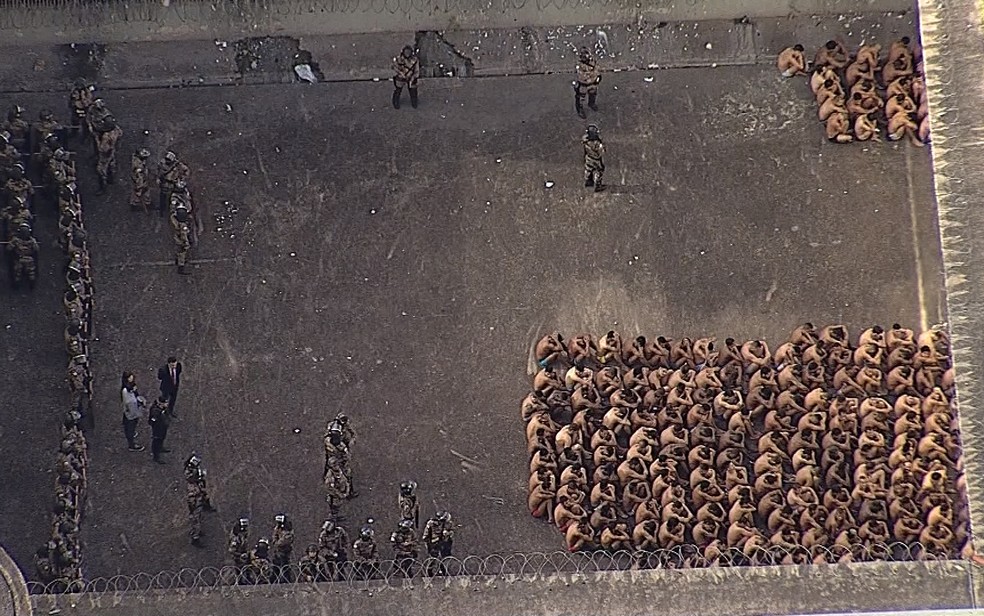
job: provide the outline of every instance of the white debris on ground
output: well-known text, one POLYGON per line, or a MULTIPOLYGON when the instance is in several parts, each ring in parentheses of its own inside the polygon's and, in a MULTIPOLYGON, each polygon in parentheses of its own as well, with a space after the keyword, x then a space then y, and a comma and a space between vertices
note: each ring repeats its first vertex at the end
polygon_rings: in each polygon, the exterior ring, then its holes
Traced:
POLYGON ((315 83, 319 80, 308 64, 299 64, 294 66, 294 72, 300 79, 309 83, 315 83))

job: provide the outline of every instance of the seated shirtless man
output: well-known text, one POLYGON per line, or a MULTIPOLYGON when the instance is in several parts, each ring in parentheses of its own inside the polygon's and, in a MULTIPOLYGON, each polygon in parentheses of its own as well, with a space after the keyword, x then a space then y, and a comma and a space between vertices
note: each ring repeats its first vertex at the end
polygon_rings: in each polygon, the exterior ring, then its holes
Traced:
POLYGON ((878 132, 877 123, 872 112, 857 115, 854 122, 854 136, 857 141, 865 141, 877 139, 878 132))
POLYGON ((535 350, 535 357, 538 365, 542 368, 546 368, 556 362, 566 358, 567 354, 564 344, 564 340, 559 333, 554 332, 543 337, 536 343, 535 350))
POLYGON ((817 53, 814 60, 814 67, 830 66, 836 69, 843 69, 848 65, 849 57, 847 52, 843 44, 834 40, 829 40, 817 53))
POLYGON ((862 79, 874 80, 875 67, 859 57, 847 67, 845 75, 846 86, 849 88, 862 79))
POLYGON ((829 117, 835 113, 847 113, 848 111, 845 100, 843 96, 832 96, 834 97, 827 98, 818 110, 818 118, 821 122, 825 122, 829 117))
POLYGON ((806 61, 804 55, 804 46, 797 44, 783 49, 780 53, 777 60, 777 67, 784 78, 789 78, 795 76, 806 74, 806 61))
POLYGON ((827 119, 825 123, 825 135, 828 140, 833 143, 849 143, 853 141, 853 136, 851 133, 851 127, 848 113, 845 111, 833 113, 827 119))
POLYGON ((917 111, 917 106, 905 93, 899 93, 886 101, 885 110, 886 117, 890 118, 901 111, 906 113, 911 114, 917 111))
POLYGON ((899 141, 906 137, 915 145, 921 146, 922 144, 918 137, 919 126, 915 121, 915 115, 901 111, 890 117, 886 131, 888 139, 892 141, 899 141))

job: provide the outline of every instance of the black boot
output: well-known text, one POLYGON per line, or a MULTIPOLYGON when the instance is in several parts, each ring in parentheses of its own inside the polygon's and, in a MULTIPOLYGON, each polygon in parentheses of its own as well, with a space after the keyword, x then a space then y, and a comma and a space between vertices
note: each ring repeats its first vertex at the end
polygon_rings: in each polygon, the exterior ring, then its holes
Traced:
POLYGON ((583 108, 582 101, 582 97, 576 94, 575 99, 575 107, 577 114, 580 118, 585 119, 586 115, 583 108))
MULTIPOLYGON (((111 185, 115 183, 115 171, 116 170, 111 167, 108 172, 107 175, 107 182, 111 185)), ((593 105, 592 108, 594 108, 593 105)))
POLYGON ((106 179, 102 176, 100 174, 97 178, 99 187, 96 193, 97 195, 101 195, 105 194, 106 190, 106 179))
POLYGON ((596 102, 596 93, 588 93, 588 105, 592 110, 597 111, 598 109, 596 102))
POLYGON ((392 98, 392 104, 395 109, 399 109, 400 107, 401 96, 402 92, 402 88, 400 89, 395 89, 392 98))
POLYGON ((412 108, 418 108, 418 92, 417 88, 409 88, 409 92, 411 104, 412 108))
POLYGON ((594 182, 593 177, 588 177, 585 181, 584 186, 586 187, 590 187, 594 186, 594 182))
POLYGON ((597 182, 594 187, 594 192, 598 193, 604 191, 606 188, 606 186, 600 182, 597 182))

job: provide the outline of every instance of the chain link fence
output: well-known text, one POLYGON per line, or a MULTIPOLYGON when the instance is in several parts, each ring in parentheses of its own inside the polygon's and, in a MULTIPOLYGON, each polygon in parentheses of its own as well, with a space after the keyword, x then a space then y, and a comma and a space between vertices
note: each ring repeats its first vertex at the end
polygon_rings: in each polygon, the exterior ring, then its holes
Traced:
POLYGON ((462 576, 491 578, 538 577, 555 574, 584 574, 651 569, 826 564, 850 562, 889 562, 928 561, 944 562, 956 558, 955 554, 943 554, 920 545, 896 542, 845 547, 775 547, 748 555, 739 549, 724 550, 713 562, 702 556, 697 546, 687 545, 653 551, 533 552, 418 560, 385 560, 372 564, 357 564, 350 561, 314 567, 295 565, 258 569, 254 567, 210 567, 166 572, 93 578, 83 581, 58 580, 46 585, 34 582, 28 583, 31 594, 146 592, 175 589, 215 589, 229 586, 279 584, 304 585, 320 582, 355 588, 403 587, 414 581, 449 579, 462 576))

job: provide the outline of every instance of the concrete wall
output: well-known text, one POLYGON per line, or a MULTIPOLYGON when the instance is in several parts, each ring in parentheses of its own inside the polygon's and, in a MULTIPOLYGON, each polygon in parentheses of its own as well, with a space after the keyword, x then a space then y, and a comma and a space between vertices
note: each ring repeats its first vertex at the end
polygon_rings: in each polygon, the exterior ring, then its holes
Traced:
POLYGON ((0 44, 63 42, 114 42, 189 39, 231 38, 276 34, 304 35, 426 30, 445 30, 567 25, 583 23, 630 23, 643 19, 651 22, 699 19, 732 19, 744 16, 752 18, 824 13, 912 10, 912 0, 221 0, 212 2, 195 0, 0 0, 0 44))

